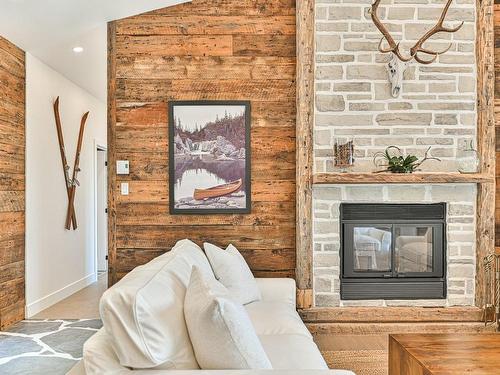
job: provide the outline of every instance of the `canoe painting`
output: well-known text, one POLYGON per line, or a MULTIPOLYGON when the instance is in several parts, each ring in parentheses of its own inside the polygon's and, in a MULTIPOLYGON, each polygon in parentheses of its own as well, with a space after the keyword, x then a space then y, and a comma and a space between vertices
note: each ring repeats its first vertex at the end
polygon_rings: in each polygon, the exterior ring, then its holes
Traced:
POLYGON ((175 214, 192 214, 245 213, 250 212, 250 106, 249 102, 202 101, 188 102, 169 102, 169 151, 170 213, 175 214))
POLYGON ((237 191, 241 188, 242 184, 242 179, 238 179, 240 180, 235 181, 225 184, 206 189, 195 189, 194 194, 194 200, 201 200, 211 198, 216 198, 226 196, 231 194, 237 191))

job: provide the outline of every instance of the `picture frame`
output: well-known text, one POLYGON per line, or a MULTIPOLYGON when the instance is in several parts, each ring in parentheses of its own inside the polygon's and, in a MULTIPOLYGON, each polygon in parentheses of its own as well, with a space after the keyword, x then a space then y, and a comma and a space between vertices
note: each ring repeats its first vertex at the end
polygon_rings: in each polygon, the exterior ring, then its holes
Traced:
POLYGON ((251 213, 251 103, 247 101, 238 101, 196 100, 198 101, 172 101, 168 103, 169 127, 169 207, 171 215, 246 214, 251 213))

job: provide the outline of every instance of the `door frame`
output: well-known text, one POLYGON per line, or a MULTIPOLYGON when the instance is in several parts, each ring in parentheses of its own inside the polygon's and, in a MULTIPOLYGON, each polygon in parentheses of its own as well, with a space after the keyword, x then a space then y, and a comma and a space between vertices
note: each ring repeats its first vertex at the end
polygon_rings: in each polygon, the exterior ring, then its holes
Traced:
MULTIPOLYGON (((98 162, 98 152, 103 151, 107 152, 107 143, 94 138, 93 145, 93 191, 94 198, 93 200, 94 232, 94 273, 97 280, 98 274, 98 206, 98 176, 97 178, 98 168, 97 164, 98 162)), ((108 202, 107 197, 105 197, 105 201, 108 202)), ((108 181, 106 178, 106 184, 108 181)))

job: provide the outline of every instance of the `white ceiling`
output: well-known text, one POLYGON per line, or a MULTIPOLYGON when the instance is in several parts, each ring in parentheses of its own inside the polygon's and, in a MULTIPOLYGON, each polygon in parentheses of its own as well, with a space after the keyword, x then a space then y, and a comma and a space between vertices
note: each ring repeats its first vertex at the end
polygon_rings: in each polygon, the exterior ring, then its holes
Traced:
POLYGON ((181 3, 188 2, 188 0, 0 0, 0 35, 6 38, 27 52, 33 55, 102 101, 106 101, 107 73, 107 22, 158 9, 181 3), (76 46, 82 46, 85 51, 80 54, 76 54, 71 50, 76 46))

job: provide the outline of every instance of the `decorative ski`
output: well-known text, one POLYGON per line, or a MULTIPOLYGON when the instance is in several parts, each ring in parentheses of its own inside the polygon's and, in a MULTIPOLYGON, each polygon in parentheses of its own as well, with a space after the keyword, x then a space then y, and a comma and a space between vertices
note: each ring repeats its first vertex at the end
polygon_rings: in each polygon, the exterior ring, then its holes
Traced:
POLYGON ((69 203, 67 212, 66 223, 66 229, 71 229, 72 218, 74 217, 74 201, 75 197, 76 187, 80 185, 78 179, 77 181, 78 173, 81 171, 79 166, 82 146, 83 142, 84 131, 89 112, 86 112, 83 116, 81 121, 79 134, 76 153, 75 158, 70 190, 69 199, 69 203))
MULTIPOLYGON (((54 112, 57 131, 59 145, 62 164, 65 181, 66 189, 68 198, 68 202, 70 200, 71 190, 71 183, 69 175, 70 166, 68 164, 66 156, 65 147, 60 116, 59 107, 59 98, 58 96, 54 104, 54 112)), ((77 227, 77 223, 76 216, 73 211, 71 217, 72 217, 71 221, 75 230, 77 227)))

